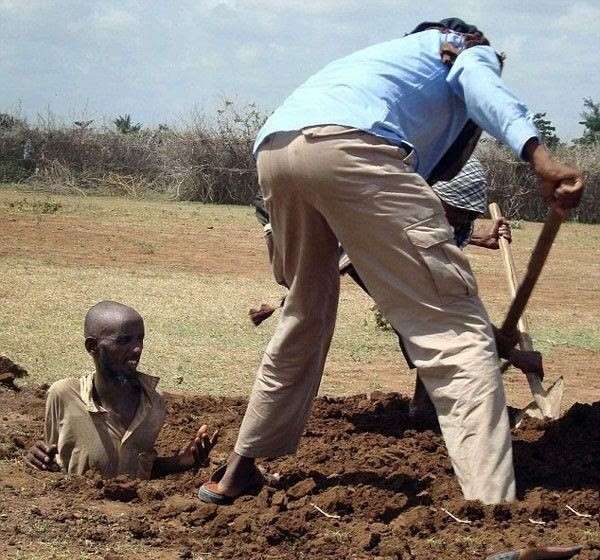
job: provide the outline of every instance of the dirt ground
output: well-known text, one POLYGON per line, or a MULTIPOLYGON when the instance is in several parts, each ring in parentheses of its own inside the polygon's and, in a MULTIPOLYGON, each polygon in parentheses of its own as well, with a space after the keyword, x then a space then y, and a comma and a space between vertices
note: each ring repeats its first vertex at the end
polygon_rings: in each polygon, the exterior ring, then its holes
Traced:
MULTIPOLYGON (((319 397, 296 457, 263 462, 269 471, 283 473, 280 490, 263 489, 259 495, 242 498, 233 505, 219 508, 199 502, 196 490, 231 449, 245 408, 244 398, 211 398, 188 394, 168 394, 168 416, 157 446, 162 455, 176 452, 196 429, 199 420, 221 428, 221 442, 213 454, 211 468, 154 481, 102 480, 93 473, 83 477, 29 471, 22 461, 26 448, 43 433, 45 387, 26 386, 17 391, 0 387, 0 554, 7 558, 206 559, 212 558, 401 559, 482 559, 495 552, 535 545, 584 545, 578 560, 600 559, 600 499, 600 403, 598 399, 597 352, 565 347, 547 362, 547 379, 555 379, 561 372, 578 372, 569 379, 562 419, 550 424, 528 419, 513 435, 519 502, 489 507, 464 501, 453 475, 442 438, 435 430, 410 425, 407 415, 409 380, 399 384, 398 371, 374 362, 365 366, 385 391, 341 397, 319 397)), ((121 265, 153 266, 156 255, 148 255, 131 244, 130 238, 147 239, 145 230, 131 224, 96 224, 92 232, 85 222, 57 216, 41 228, 37 220, 11 219, 0 227, 0 255, 36 258, 41 254, 75 266, 113 264, 117 252, 121 265), (94 254, 81 250, 101 235, 106 242, 94 254)), ((227 227, 211 227, 211 240, 203 241, 197 230, 174 225, 151 241, 160 243, 160 266, 226 274, 269 274, 262 241, 254 225, 243 226, 234 237, 227 227)), ((506 383, 510 403, 522 407, 529 399, 525 385, 513 373, 506 383)), ((565 305, 560 286, 551 283, 537 292, 537 305, 565 305)), ((595 290, 581 290, 570 304, 574 314, 597 303, 595 290)), ((496 274, 480 275, 482 298, 493 298, 502 279, 496 274)), ((578 275, 578 270, 566 271, 565 282, 578 275)))
MULTIPOLYGON (((340 398, 319 397, 296 457, 263 462, 270 471, 283 473, 281 490, 263 489, 258 496, 244 497, 231 506, 206 505, 195 498, 198 487, 208 477, 209 469, 156 481, 102 480, 96 475, 74 476, 29 471, 22 463, 23 451, 43 430, 44 387, 19 390, 0 389, 1 422, 13 436, 3 451, 6 467, 0 470, 0 519, 2 555, 14 558, 202 558, 261 558, 360 559, 364 558, 439 559, 483 558, 494 552, 524 547, 528 544, 551 545, 583 544, 584 550, 576 557, 585 560, 600 558, 600 541, 598 529, 600 477, 598 427, 600 423, 600 404, 576 404, 559 421, 547 425, 530 419, 513 435, 519 502, 488 507, 462 499, 440 435, 432 429, 414 429, 407 420, 407 398, 393 392, 340 398)), ((243 399, 170 394, 167 421, 157 445, 162 455, 177 451, 196 427, 198 417, 222 429, 222 443, 215 452, 212 468, 225 458, 224 450, 230 449, 246 405, 243 399)))

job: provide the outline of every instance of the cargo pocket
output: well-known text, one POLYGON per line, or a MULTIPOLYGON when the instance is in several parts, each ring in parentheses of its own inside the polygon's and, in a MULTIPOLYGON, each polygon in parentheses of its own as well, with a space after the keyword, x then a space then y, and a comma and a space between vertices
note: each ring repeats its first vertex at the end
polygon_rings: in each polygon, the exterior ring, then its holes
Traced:
POLYGON ((412 225, 405 229, 408 238, 421 257, 432 276, 435 286, 440 297, 457 297, 477 294, 477 287, 467 259, 459 248, 455 245, 453 235, 449 225, 442 223, 440 216, 437 215, 412 225))

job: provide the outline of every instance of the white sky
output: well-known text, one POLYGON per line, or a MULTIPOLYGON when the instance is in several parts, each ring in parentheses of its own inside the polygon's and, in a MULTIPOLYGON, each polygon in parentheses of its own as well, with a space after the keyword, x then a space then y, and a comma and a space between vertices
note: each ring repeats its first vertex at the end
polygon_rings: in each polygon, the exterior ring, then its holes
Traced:
POLYGON ((19 113, 35 124, 37 116, 47 117, 49 111, 61 120, 96 119, 96 124, 129 113, 134 121, 153 127, 160 123, 181 126, 190 121, 194 108, 212 117, 225 98, 232 99, 239 108, 253 101, 264 113, 274 110, 296 86, 331 60, 371 44, 401 36, 420 22, 458 16, 483 30, 496 50, 506 52, 505 81, 533 112, 545 112, 563 141, 581 136, 584 128, 578 124, 586 96, 600 103, 600 73, 598 69, 600 6, 599 0, 535 0, 463 0, 459 1, 339 0, 0 0, 0 112, 19 113))

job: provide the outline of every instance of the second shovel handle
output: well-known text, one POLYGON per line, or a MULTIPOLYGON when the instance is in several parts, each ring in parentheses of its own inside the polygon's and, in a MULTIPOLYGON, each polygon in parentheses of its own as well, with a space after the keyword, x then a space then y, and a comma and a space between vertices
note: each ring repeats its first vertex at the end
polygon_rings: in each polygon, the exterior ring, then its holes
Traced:
MULTIPOLYGON (((511 250, 509 241, 501 235, 498 240, 500 248, 511 296, 514 300, 519 284, 519 282, 511 250)), ((489 209, 492 219, 497 220, 502 218, 502 212, 498 204, 494 202, 489 205, 489 209)))
MULTIPOLYGON (((505 271, 511 297, 515 298, 520 283, 518 277, 509 241, 500 235, 499 243, 505 271)), ((520 345, 521 349, 531 350, 527 344, 529 337, 529 330, 527 316, 523 313, 518 319, 518 329, 521 334, 520 345)), ((497 203, 490 203, 489 208, 491 217, 496 220, 502 217, 502 211, 497 203)))
MULTIPOLYGON (((515 286, 515 295, 501 329, 505 333, 512 332, 517 326, 541 272, 560 226, 563 220, 561 216, 552 210, 550 210, 529 260, 526 273, 520 285, 516 288, 518 283, 509 247, 507 240, 501 240, 500 245, 505 259, 510 260, 507 266, 510 270, 511 284, 515 286)), ((493 204, 489 206, 493 218, 496 211, 500 213, 499 206, 495 204, 496 209, 492 209, 493 204)))

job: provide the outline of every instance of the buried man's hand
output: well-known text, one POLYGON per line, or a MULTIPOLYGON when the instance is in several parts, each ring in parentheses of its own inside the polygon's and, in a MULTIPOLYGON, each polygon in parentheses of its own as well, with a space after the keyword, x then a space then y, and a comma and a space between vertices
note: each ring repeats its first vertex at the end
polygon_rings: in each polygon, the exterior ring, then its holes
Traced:
POLYGON ((209 455, 212 449, 217 443, 219 430, 215 430, 210 437, 208 433, 208 429, 206 425, 202 425, 198 430, 195 438, 180 451, 179 456, 179 463, 181 467, 188 468, 193 466, 197 468, 208 465, 208 461, 209 455))
POLYGON ((27 465, 33 468, 54 472, 60 470, 60 468, 55 459, 57 451, 57 445, 47 445, 43 440, 38 440, 32 445, 25 458, 25 461, 27 465))

